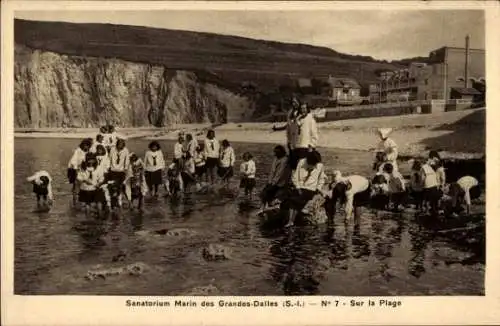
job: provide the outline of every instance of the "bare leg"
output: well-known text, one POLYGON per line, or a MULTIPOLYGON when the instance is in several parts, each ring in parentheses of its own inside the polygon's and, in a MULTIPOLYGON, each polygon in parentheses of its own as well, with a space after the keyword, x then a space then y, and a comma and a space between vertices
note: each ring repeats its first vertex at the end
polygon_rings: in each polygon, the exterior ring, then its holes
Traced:
POLYGON ((285 227, 290 227, 294 225, 295 218, 297 213, 297 211, 293 209, 290 209, 289 216, 289 220, 287 224, 286 223, 285 227))
POLYGON ((76 183, 73 183, 72 188, 73 204, 74 207, 76 207, 77 203, 77 198, 76 183))

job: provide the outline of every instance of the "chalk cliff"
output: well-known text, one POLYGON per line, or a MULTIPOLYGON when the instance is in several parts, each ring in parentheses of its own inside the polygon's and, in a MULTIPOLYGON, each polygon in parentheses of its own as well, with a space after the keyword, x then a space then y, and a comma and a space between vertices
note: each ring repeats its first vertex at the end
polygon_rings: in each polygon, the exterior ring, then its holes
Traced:
POLYGON ((165 66, 139 63, 110 58, 72 56, 29 48, 22 45, 15 45, 15 127, 95 127, 108 122, 124 127, 149 126, 164 126, 177 123, 197 123, 208 122, 219 123, 242 120, 251 114, 254 104, 246 97, 236 94, 212 81, 208 81, 196 72, 171 69, 165 66))

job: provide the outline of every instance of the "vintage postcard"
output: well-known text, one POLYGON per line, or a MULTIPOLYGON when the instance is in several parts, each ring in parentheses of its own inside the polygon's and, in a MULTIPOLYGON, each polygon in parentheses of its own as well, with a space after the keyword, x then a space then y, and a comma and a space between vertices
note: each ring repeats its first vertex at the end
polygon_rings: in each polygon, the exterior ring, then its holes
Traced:
POLYGON ((500 5, 496 2, 188 2, 2 1, 2 130, 2 323, 6 325, 165 325, 275 324, 290 325, 373 324, 492 324, 500 322, 498 232, 499 134, 494 125, 499 117, 500 41, 500 5))

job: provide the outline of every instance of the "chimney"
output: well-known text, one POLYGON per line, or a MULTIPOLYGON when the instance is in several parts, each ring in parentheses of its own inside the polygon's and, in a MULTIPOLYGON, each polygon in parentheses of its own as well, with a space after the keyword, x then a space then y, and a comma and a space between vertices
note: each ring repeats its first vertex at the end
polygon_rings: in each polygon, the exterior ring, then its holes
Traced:
POLYGON ((465 39, 465 70, 464 74, 465 82, 465 88, 468 88, 469 71, 469 58, 470 54, 469 41, 470 38, 468 34, 465 39))

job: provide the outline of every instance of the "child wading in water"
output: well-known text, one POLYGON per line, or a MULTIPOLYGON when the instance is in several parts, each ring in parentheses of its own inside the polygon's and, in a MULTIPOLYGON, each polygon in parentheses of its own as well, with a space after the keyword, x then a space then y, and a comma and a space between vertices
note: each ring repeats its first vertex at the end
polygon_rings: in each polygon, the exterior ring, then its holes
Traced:
POLYGON ((202 182, 203 176, 206 172, 206 160, 204 150, 204 146, 203 144, 199 144, 196 148, 194 159, 195 167, 195 172, 198 182, 202 182))
POLYGON ((220 156, 220 163, 218 172, 219 176, 226 187, 229 185, 230 180, 234 174, 233 168, 235 161, 235 153, 228 140, 222 140, 222 148, 220 156))
POLYGON ((77 179, 80 183, 79 200, 81 203, 85 204, 85 211, 87 215, 90 211, 91 205, 104 202, 103 194, 99 189, 104 182, 104 175, 102 170, 98 169, 96 157, 92 154, 88 154, 84 163, 82 163, 82 167, 78 173, 77 179))
POLYGON ((388 183, 388 191, 390 202, 393 206, 393 210, 397 211, 401 211, 404 209, 403 205, 405 204, 406 198, 406 188, 404 179, 402 175, 397 171, 395 171, 393 165, 390 163, 386 163, 383 168, 383 170, 387 177, 388 183))
POLYGON ((219 141, 215 137, 215 132, 212 130, 208 130, 206 138, 204 142, 204 149, 206 161, 206 169, 208 180, 212 185, 215 183, 215 176, 217 167, 219 162, 220 146, 219 141))
POLYGON ((149 191, 155 198, 158 197, 158 187, 162 184, 163 178, 162 174, 165 164, 164 157, 158 142, 152 141, 149 145, 149 150, 146 152, 144 162, 145 175, 146 181, 149 191))
POLYGON ((142 161, 136 154, 132 153, 130 156, 130 162, 129 173, 127 179, 125 183, 125 193, 129 202, 130 210, 134 208, 133 203, 136 199, 138 202, 137 209, 142 209, 143 200, 147 193, 148 189, 145 176, 144 165, 142 161))
POLYGON ((52 204, 53 199, 52 186, 52 180, 48 172, 43 170, 37 172, 33 175, 27 178, 27 181, 33 184, 33 191, 36 195, 37 201, 37 208, 40 209, 44 207, 48 209, 52 204), (40 203, 41 200, 43 200, 43 207, 40 203))
POLYGON ((91 144, 87 139, 83 139, 78 148, 74 152, 68 164, 67 176, 69 182, 72 186, 73 201, 73 205, 76 206, 77 200, 78 189, 77 176, 79 170, 82 164, 85 160, 86 155, 89 151, 91 144))
POLYGON ((192 157, 190 152, 186 152, 185 154, 185 158, 182 172, 181 173, 182 182, 183 186, 185 192, 187 192, 191 185, 195 183, 197 184, 197 189, 199 189, 199 185, 197 182, 195 174, 195 165, 193 157, 192 157))
POLYGON ((423 181, 421 175, 422 163, 419 159, 415 159, 411 165, 410 190, 410 194, 413 199, 415 203, 415 208, 418 210, 422 210, 423 206, 423 181))
POLYGON ((256 184, 255 176, 256 172, 256 166, 251 153, 247 152, 243 154, 243 158, 244 162, 240 166, 241 179, 240 184, 240 189, 244 189, 246 198, 251 201, 252 199, 253 190, 256 184))

